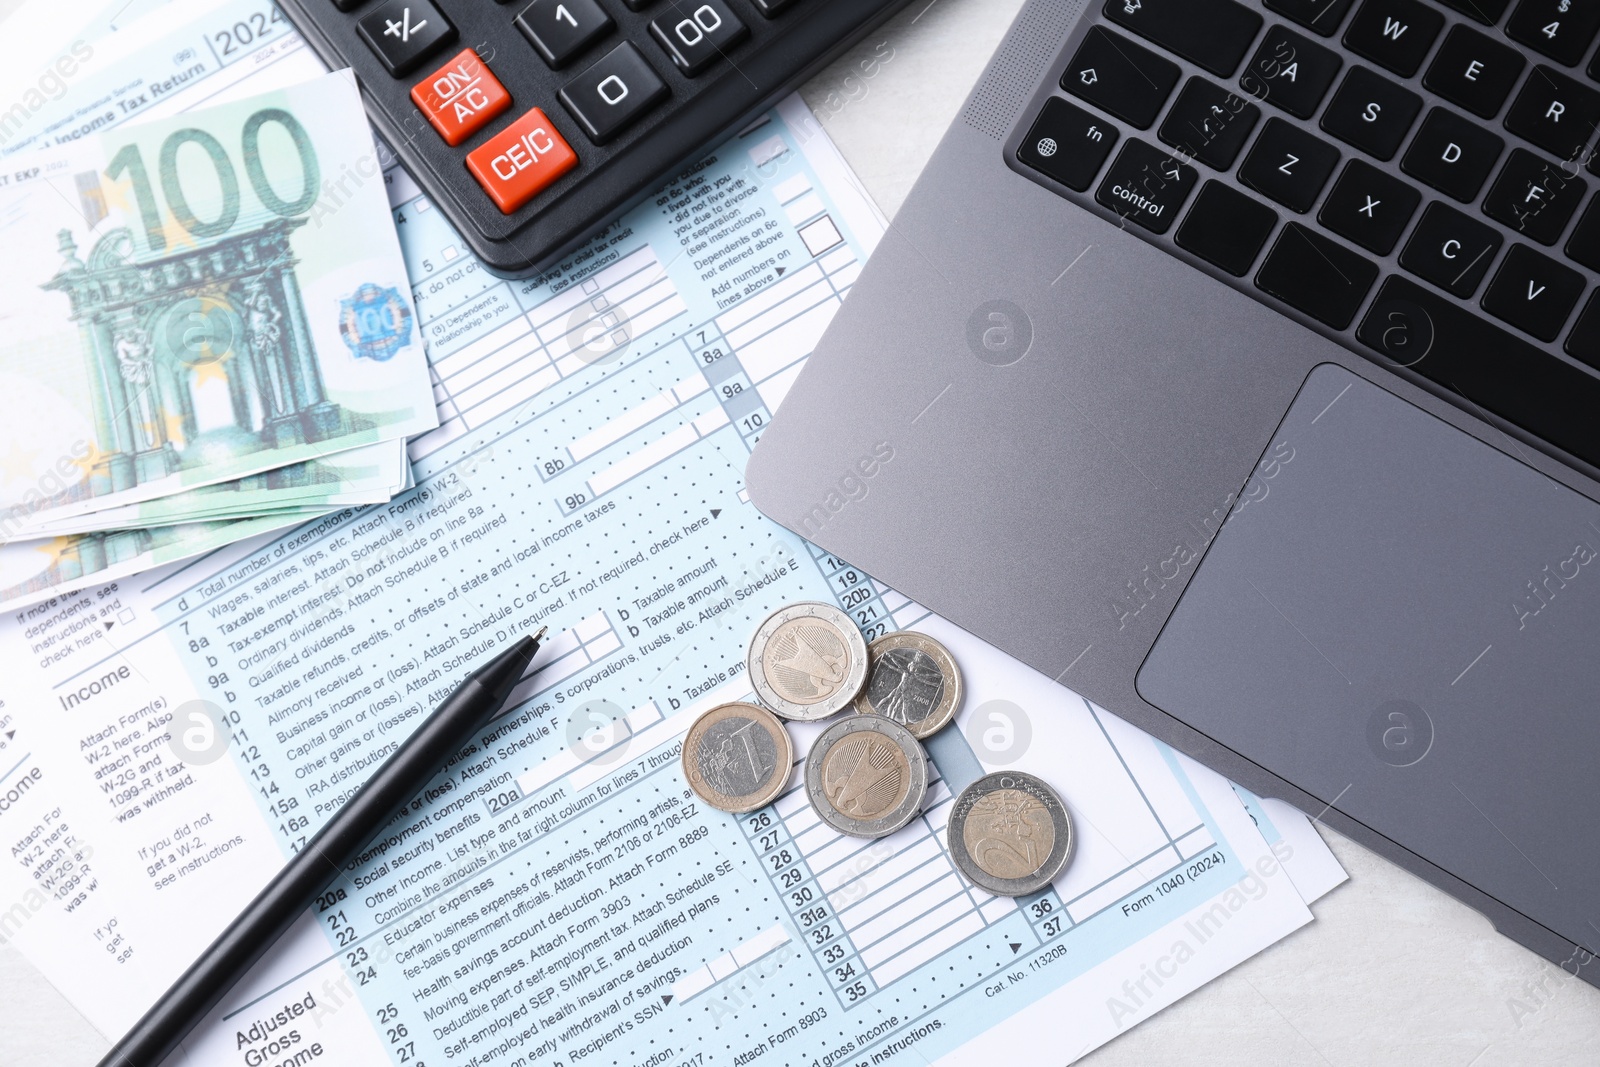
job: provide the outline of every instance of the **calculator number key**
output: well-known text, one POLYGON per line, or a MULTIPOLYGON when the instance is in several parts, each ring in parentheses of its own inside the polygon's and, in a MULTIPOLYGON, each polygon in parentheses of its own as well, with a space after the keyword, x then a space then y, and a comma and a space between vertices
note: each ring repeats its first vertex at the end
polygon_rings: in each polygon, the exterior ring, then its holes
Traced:
POLYGON ((410 73, 433 49, 455 37, 455 28, 429 0, 390 0, 358 21, 358 31, 367 44, 380 59, 392 75, 398 77, 410 73))
POLYGON ((519 30, 552 69, 560 69, 613 28, 614 23, 595 0, 536 0, 516 17, 515 24, 519 30))
POLYGON ((595 144, 606 144, 668 94, 667 87, 636 48, 630 42, 622 42, 560 91, 560 99, 595 144))
POLYGON ((726 50, 748 35, 748 28, 722 0, 705 0, 697 4, 692 0, 685 1, 651 21, 650 30, 658 42, 681 71, 692 78, 725 55, 726 50))

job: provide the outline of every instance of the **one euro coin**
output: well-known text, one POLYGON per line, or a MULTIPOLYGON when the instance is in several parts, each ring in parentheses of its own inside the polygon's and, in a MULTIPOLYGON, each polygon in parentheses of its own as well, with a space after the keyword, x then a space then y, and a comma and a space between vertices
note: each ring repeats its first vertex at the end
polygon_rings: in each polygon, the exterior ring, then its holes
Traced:
POLYGON ((683 744, 681 757, 685 776, 692 790, 708 804, 723 811, 738 813, 754 811, 769 804, 784 787, 793 759, 792 743, 781 721, 767 709, 748 703, 735 702, 718 705, 703 713, 690 727, 683 744))
POLYGON ((952 656, 942 644, 927 635, 912 631, 897 631, 877 638, 868 646, 869 664, 867 681, 854 703, 857 713, 882 715, 906 727, 918 739, 924 739, 946 726, 959 709, 963 694, 961 674, 952 656))

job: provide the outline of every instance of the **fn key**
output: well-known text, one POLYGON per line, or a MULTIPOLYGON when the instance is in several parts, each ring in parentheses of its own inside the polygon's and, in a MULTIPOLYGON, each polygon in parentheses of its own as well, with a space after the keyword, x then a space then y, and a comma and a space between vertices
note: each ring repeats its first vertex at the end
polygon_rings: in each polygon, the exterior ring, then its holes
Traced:
POLYGON ((1082 192, 1088 189, 1118 138, 1116 127, 1059 98, 1051 98, 1046 103, 1035 123, 1017 150, 1019 161, 1072 189, 1082 192))

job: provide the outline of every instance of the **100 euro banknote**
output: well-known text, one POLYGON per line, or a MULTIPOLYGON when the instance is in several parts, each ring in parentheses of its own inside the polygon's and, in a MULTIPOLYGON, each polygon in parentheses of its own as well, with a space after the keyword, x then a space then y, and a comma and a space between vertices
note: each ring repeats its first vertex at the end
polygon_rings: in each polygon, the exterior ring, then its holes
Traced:
POLYGON ((0 264, 0 428, 0 539, 19 537, 72 516, 122 507, 415 434, 438 423, 421 342, 370 132, 349 73, 338 72, 259 96, 95 134, 69 146, 12 158, 0 189, 0 239, 9 253, 0 264))

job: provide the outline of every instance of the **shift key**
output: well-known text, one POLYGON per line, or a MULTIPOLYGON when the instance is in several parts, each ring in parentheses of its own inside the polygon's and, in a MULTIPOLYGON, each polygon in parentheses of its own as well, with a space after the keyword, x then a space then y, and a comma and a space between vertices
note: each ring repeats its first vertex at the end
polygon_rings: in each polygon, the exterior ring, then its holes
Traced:
POLYGON ((1150 127, 1179 79, 1180 69, 1176 64, 1125 38, 1097 26, 1089 30, 1062 77, 1061 85, 1064 90, 1141 129, 1150 127))
POLYGON ((1222 77, 1229 77, 1237 68, 1263 22, 1261 15, 1232 0, 1107 0, 1104 10, 1106 18, 1222 77))

